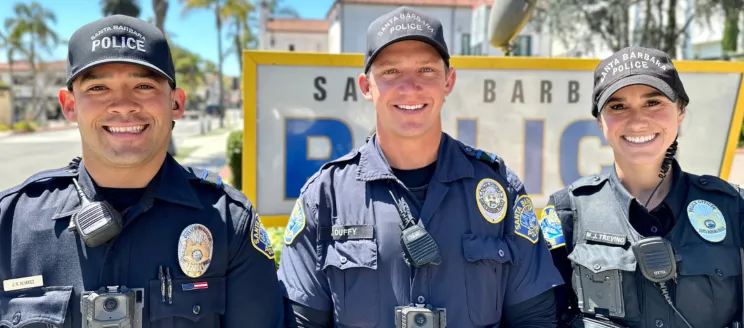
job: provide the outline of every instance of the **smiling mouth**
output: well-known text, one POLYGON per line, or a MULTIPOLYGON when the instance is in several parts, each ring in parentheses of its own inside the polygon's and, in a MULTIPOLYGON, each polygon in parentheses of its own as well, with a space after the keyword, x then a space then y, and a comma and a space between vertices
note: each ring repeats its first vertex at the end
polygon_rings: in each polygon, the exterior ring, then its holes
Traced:
POLYGON ((415 105, 394 105, 395 108, 408 112, 413 112, 421 110, 427 107, 429 105, 425 104, 417 104, 415 105))
POLYGON ((130 126, 126 127, 104 126, 104 129, 110 133, 115 134, 137 134, 141 133, 146 130, 149 126, 149 124, 143 124, 145 125, 130 126))
POLYGON ((658 132, 657 134, 652 134, 644 136, 623 136, 622 138, 626 141, 632 144, 636 144, 639 145, 651 143, 653 141, 659 136, 658 132))

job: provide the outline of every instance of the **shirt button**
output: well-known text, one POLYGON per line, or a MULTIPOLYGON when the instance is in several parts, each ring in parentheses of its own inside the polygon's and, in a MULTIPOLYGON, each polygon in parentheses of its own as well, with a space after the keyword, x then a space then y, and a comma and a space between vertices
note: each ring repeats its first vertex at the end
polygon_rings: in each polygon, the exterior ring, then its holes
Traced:
POLYGON ((600 270, 601 269, 601 265, 599 264, 594 264, 593 268, 596 270, 600 270))
POLYGON ((200 312, 200 306, 198 305, 194 305, 192 309, 193 313, 196 315, 198 315, 200 312))
POLYGON ((20 322, 21 318, 21 313, 19 312, 17 312, 13 315, 12 320, 13 325, 17 325, 20 322))
POLYGON ((419 296, 417 297, 417 301, 419 304, 423 304, 425 302, 425 298, 423 296, 419 296))
POLYGON ((716 274, 720 277, 724 276, 723 275, 723 273, 721 269, 715 269, 716 274))
POLYGON ((652 226, 650 229, 652 233, 656 233, 658 230, 659 229, 655 226, 652 226))
POLYGON ((655 320, 655 323, 656 327, 663 327, 664 325, 663 321, 659 319, 655 320))
POLYGON ((347 262, 347 258, 343 256, 341 256, 340 261, 343 265, 344 264, 347 262))
POLYGON ((503 250, 499 250, 498 253, 500 257, 504 257, 504 255, 505 255, 503 250))
POLYGON ((706 179, 701 177, 699 180, 700 183, 704 185, 707 184, 707 180, 706 179))

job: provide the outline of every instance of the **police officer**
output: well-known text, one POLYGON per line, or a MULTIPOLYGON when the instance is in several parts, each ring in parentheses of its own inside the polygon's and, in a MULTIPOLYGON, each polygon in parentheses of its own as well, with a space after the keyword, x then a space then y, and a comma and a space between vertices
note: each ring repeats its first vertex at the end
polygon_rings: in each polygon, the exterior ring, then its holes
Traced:
POLYGON ((369 26, 364 71, 358 78, 360 89, 366 99, 375 103, 376 131, 361 147, 324 165, 304 185, 288 222, 279 272, 294 321, 300 327, 416 327, 481 327, 555 327, 555 303, 553 287, 562 283, 539 232, 537 216, 520 180, 499 157, 465 145, 442 132, 441 111, 445 98, 453 89, 456 76, 455 69, 449 66, 449 56, 441 24, 436 18, 407 7, 400 7, 378 18, 369 26))
POLYGON ((224 327, 281 327, 283 320, 282 301, 270 242, 255 210, 245 196, 209 172, 184 168, 166 153, 173 122, 183 116, 185 92, 176 86, 176 77, 169 47, 164 35, 152 24, 129 16, 113 15, 88 24, 76 31, 69 40, 67 75, 67 89, 60 90, 59 99, 65 118, 78 124, 82 142, 82 158, 75 159, 68 166, 38 173, 17 186, 0 193, 0 279, 3 283, 0 299, 0 327, 128 327, 224 327))
POLYGON ((742 190, 716 177, 705 175, 700 176, 683 171, 675 158, 679 128, 685 117, 689 99, 678 73, 668 55, 658 50, 633 46, 623 49, 601 62, 595 71, 592 113, 613 151, 615 160, 613 168, 604 174, 585 176, 564 189, 550 196, 548 205, 541 213, 541 226, 554 260, 564 279, 573 285, 560 288, 570 301, 560 302, 558 311, 563 325, 573 327, 637 327, 708 328, 735 327, 740 323, 742 305, 740 292, 741 266, 739 254, 744 204, 742 190))

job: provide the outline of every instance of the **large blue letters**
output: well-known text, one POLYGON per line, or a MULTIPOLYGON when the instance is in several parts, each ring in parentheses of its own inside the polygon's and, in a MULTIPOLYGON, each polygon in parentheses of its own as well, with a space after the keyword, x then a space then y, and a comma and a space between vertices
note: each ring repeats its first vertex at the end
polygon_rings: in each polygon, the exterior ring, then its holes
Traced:
POLYGON ((285 190, 284 194, 286 199, 291 199, 299 197, 300 190, 307 180, 311 176, 325 163, 342 156, 352 150, 352 133, 345 123, 339 120, 326 118, 318 119, 287 118, 285 122, 286 139, 285 152, 285 190), (309 150, 308 143, 310 137, 324 137, 328 139, 331 147, 329 157, 308 159, 309 150))
MULTIPOLYGON (((560 161, 560 170, 561 182, 565 185, 569 185, 582 177, 579 171, 579 146, 582 139, 586 137, 596 137, 600 139, 602 146, 609 146, 607 142, 594 119, 574 121, 565 129, 561 136, 559 153, 560 161)), ((612 167, 610 166, 602 166, 601 171, 604 172, 612 167)))

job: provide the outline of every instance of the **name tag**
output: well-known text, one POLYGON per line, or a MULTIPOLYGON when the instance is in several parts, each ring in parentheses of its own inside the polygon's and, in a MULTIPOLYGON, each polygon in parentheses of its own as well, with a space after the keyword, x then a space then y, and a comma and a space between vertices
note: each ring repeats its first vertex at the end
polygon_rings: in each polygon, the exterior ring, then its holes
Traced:
POLYGON ((14 279, 10 279, 3 281, 3 288, 6 292, 26 289, 39 287, 43 287, 43 279, 41 275, 26 277, 14 279))
POLYGON ((333 241, 346 240, 373 239, 374 233, 374 225, 337 225, 330 227, 320 227, 319 234, 320 232, 320 240, 335 240, 333 241))
POLYGON ((626 237, 624 236, 605 233, 596 232, 592 231, 587 231, 585 235, 585 239, 588 240, 602 243, 606 243, 620 246, 624 246, 626 243, 626 237))

